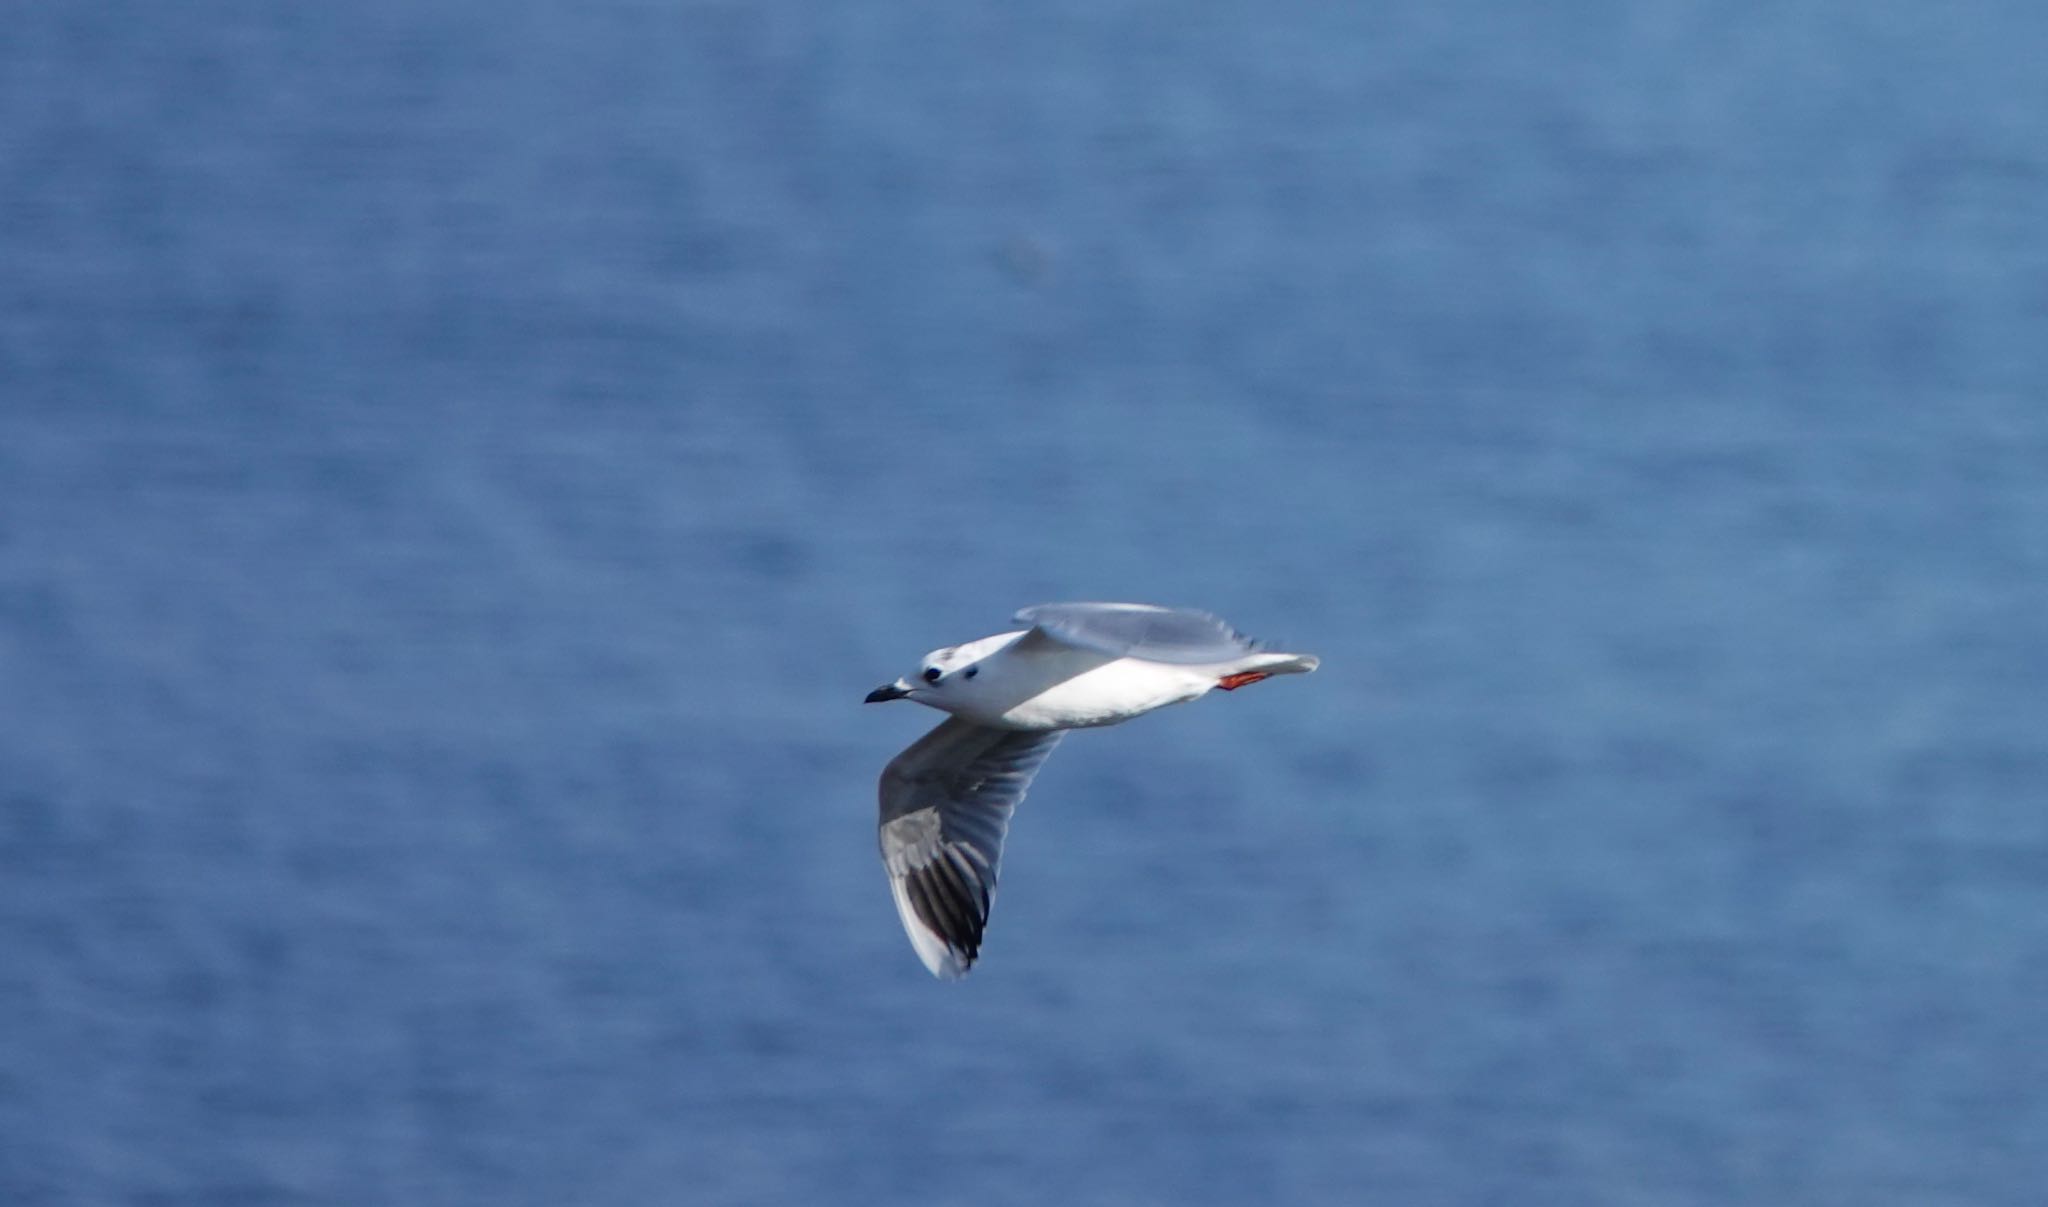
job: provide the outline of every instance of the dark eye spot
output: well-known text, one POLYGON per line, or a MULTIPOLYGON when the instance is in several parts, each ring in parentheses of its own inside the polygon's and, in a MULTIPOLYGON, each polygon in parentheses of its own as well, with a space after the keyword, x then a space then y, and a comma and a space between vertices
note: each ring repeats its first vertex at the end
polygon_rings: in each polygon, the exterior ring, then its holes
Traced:
POLYGON ((922 678, 929 683, 935 683, 941 676, 941 672, 939 668, 935 667, 928 667, 924 670, 922 678))
POLYGON ((972 679, 978 674, 979 666, 970 666, 964 673, 965 679, 972 679))

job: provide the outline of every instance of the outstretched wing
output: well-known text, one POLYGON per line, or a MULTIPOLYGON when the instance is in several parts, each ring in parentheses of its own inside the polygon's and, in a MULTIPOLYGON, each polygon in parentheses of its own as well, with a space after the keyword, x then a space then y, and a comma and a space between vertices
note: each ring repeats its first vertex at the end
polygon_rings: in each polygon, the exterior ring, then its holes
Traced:
POLYGON ((1021 610, 1015 620, 1033 627, 1035 634, 1059 643, 1120 657, 1179 664, 1204 664, 1234 661, 1259 647, 1216 615, 1201 611, 1128 603, 1077 602, 1039 605, 1021 610))
POLYGON ((965 974, 977 956, 993 899, 1009 819, 1042 763, 1062 736, 1062 731, 1018 731, 988 728, 950 717, 889 762, 880 779, 880 847, 901 921, 919 957, 935 977, 952 980, 965 974))

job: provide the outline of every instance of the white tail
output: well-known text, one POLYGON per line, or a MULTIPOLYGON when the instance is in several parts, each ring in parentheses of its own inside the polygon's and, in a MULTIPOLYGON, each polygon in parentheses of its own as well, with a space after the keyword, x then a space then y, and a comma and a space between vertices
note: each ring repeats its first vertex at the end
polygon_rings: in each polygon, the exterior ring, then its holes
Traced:
POLYGON ((1319 665, 1319 658, 1315 655, 1272 652, 1262 652, 1247 656, 1238 665, 1239 671, 1255 671, 1268 675, 1272 675, 1313 672, 1319 665))

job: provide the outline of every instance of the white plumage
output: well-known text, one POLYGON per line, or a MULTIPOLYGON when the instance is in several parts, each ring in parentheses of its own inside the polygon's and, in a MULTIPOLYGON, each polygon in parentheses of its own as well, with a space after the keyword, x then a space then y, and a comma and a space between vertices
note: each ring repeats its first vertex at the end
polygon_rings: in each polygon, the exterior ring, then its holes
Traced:
POLYGON ((930 652, 915 674, 870 692, 868 702, 906 698, 954 714, 889 762, 880 780, 880 846, 900 918, 922 963, 942 980, 962 977, 977 958, 996 888, 1007 824, 1037 771, 1067 729, 1114 724, 1166 705, 1193 700, 1218 687, 1228 690, 1275 675, 1314 671, 1317 657, 1264 650, 1208 612, 1125 603, 1065 603, 1026 608, 1015 617, 1025 628, 930 652))

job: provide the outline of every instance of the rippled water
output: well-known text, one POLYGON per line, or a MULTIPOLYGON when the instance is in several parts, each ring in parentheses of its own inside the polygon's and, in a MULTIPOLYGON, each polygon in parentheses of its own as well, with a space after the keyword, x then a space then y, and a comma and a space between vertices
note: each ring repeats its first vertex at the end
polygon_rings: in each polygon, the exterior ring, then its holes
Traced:
POLYGON ((1045 6, 379 3, 323 7, 31 5, 0 42, 0 1171, 5 1203, 2034 1204, 2047 1178, 2048 990, 2048 339, 2047 18, 2018 6, 1415 5, 1045 6), (985 961, 962 986, 930 982, 901 937, 873 849, 873 776, 936 715, 857 702, 929 648, 996 630, 1018 604, 1081 596, 1191 603, 1324 658, 1324 669, 1066 742, 1017 819, 985 961))

